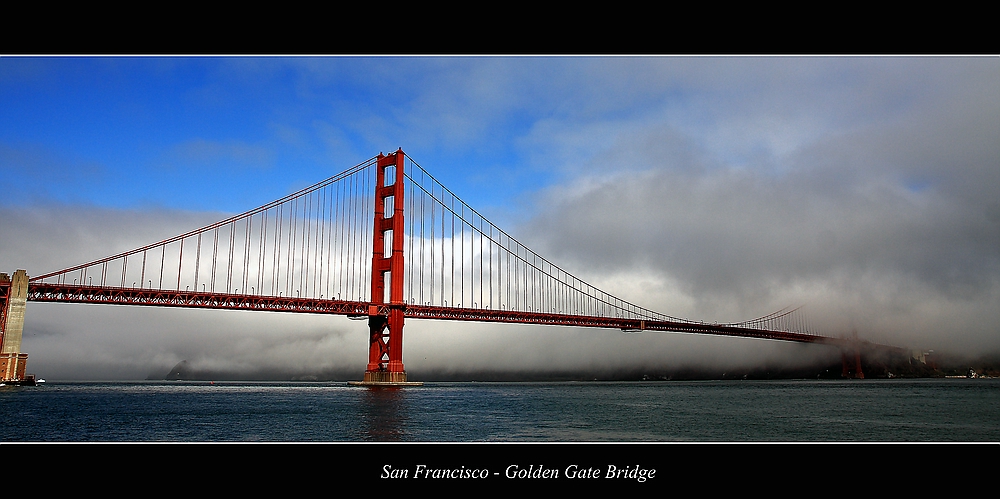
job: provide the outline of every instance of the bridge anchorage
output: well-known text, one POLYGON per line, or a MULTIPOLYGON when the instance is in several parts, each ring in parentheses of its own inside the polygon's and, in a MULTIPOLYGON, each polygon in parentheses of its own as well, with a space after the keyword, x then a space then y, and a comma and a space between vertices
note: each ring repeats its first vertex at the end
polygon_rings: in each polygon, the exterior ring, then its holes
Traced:
POLYGON ((402 358, 404 318, 555 325, 617 329, 625 331, 679 332, 826 344, 842 349, 845 374, 861 377, 860 348, 882 347, 854 338, 832 338, 812 332, 796 309, 786 309, 741 323, 708 323, 669 316, 632 304, 592 286, 532 251, 474 210, 399 149, 387 155, 381 154, 318 183, 260 207, 192 231, 119 254, 30 278, 21 269, 11 277, 0 273, 0 373, 4 381, 23 382, 27 355, 19 352, 26 301, 178 307, 343 315, 369 321, 369 356, 363 380, 352 384, 367 386, 407 386, 421 383, 408 381, 402 358))

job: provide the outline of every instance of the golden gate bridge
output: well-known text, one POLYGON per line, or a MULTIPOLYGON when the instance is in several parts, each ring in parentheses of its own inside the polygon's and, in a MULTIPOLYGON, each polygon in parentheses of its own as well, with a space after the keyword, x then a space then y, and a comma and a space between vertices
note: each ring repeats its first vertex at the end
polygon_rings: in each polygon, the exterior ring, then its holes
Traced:
POLYGON ((381 154, 322 181, 257 208, 189 232, 122 253, 32 277, 20 269, 11 276, 0 273, 0 374, 5 382, 24 382, 27 354, 20 352, 26 301, 179 307, 345 315, 369 320, 369 358, 362 385, 405 385, 409 383, 402 359, 403 325, 406 318, 573 326, 718 335, 833 345, 842 349, 845 376, 851 363, 856 376, 861 377, 860 348, 864 340, 826 336, 813 331, 797 308, 788 308, 752 320, 736 323, 712 323, 669 316, 629 302, 594 287, 536 253, 473 209, 400 149, 387 155, 381 154))

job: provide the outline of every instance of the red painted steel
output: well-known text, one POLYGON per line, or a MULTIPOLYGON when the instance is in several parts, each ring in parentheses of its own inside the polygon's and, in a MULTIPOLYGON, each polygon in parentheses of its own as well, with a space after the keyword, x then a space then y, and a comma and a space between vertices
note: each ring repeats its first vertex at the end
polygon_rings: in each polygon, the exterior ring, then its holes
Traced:
POLYGON ((366 381, 373 378, 372 373, 382 372, 395 373, 405 373, 402 357, 402 340, 404 317, 403 285, 404 269, 403 247, 404 221, 404 166, 405 154, 400 149, 388 155, 378 154, 376 165, 376 177, 371 296, 373 307, 385 304, 385 291, 387 274, 389 279, 389 309, 387 317, 371 313, 369 322, 370 332, 369 360, 366 371, 366 381), (386 186, 386 170, 392 166, 392 183, 386 186), (386 216, 386 202, 391 201, 393 214, 386 216), (391 246, 386 248, 387 233, 391 233, 391 246), (387 248, 390 253, 386 256, 387 248))
POLYGON ((194 308, 269 311, 326 314, 368 317, 374 304, 376 313, 384 315, 388 314, 388 307, 365 302, 310 298, 300 298, 220 293, 111 287, 85 286, 62 284, 38 283, 28 285, 28 301, 48 302, 156 306, 194 308))
POLYGON ((626 332, 670 332, 691 333, 777 340, 804 343, 818 343, 842 346, 853 344, 851 340, 818 335, 752 328, 722 324, 629 319, 625 318, 603 317, 496 310, 408 305, 406 309, 406 316, 413 318, 445 320, 530 324, 619 329, 626 332))

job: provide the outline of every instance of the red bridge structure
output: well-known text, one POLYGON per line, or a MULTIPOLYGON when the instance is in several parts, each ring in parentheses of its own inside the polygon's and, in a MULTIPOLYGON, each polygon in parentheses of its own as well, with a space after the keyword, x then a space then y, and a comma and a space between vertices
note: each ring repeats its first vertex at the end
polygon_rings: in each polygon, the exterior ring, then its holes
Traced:
POLYGON ((370 331, 369 358, 362 385, 408 385, 402 354, 405 318, 557 325, 619 329, 625 331, 667 331, 828 344, 843 349, 845 371, 863 377, 860 366, 861 339, 823 336, 810 330, 798 309, 786 309, 741 323, 709 323, 668 316, 622 300, 579 279, 526 247, 457 197, 400 149, 388 155, 381 154, 334 176, 268 204, 196 230, 112 256, 29 278, 22 269, 11 277, 0 273, 0 374, 5 382, 23 382, 27 355, 19 351, 26 301, 252 310, 367 317, 370 331))

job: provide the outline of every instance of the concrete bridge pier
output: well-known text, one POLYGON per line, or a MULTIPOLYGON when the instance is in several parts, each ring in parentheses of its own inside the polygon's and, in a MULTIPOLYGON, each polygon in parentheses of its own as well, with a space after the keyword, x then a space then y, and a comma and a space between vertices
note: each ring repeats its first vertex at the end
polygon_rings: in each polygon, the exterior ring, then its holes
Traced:
POLYGON ((0 382, 22 382, 25 378, 25 371, 28 354, 20 352, 22 337, 27 296, 28 278, 25 270, 17 270, 11 279, 6 273, 0 273, 0 382))

